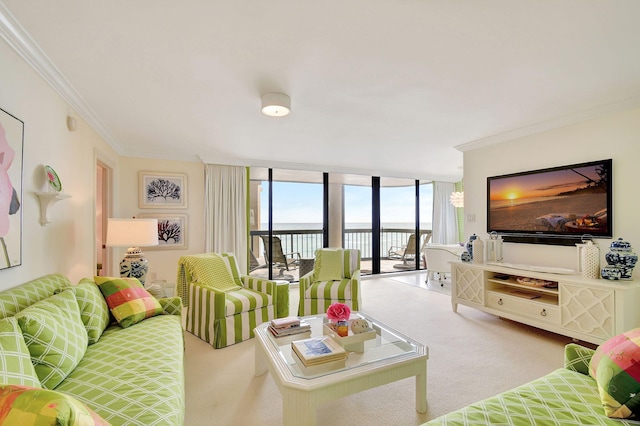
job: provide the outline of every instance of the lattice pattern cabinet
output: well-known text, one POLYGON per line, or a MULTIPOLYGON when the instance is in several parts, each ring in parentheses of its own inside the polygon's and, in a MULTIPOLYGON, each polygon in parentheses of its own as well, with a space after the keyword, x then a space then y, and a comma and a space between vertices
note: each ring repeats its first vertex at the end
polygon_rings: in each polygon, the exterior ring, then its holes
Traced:
POLYGON ((640 327, 640 281, 611 281, 600 279, 589 279, 576 274, 555 274, 515 269, 494 265, 452 262, 452 306, 455 313, 459 304, 478 309, 495 315, 584 341, 599 344, 609 338, 629 329, 640 327))

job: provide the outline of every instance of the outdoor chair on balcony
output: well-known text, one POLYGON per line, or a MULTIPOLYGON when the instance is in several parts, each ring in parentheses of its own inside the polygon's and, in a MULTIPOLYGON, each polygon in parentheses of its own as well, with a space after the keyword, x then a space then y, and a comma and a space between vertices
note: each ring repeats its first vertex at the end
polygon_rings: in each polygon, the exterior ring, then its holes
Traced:
POLYGON ((229 253, 206 253, 180 257, 178 264, 177 286, 179 295, 187 307, 186 330, 216 348, 222 348, 254 337, 253 329, 260 324, 275 319, 277 298, 277 286, 275 282, 255 277, 240 275, 235 256, 229 253))
POLYGON ((356 249, 325 248, 316 250, 314 270, 301 277, 299 282, 300 294, 298 316, 314 315, 324 313, 331 304, 338 302, 347 304, 352 310, 357 311, 361 309, 360 278, 360 251, 356 249))
POLYGON ((285 269, 289 271, 291 267, 295 269, 299 264, 301 256, 299 252, 293 252, 285 253, 283 252, 282 243, 279 237, 275 236, 272 239, 273 244, 271 247, 269 236, 262 235, 261 238, 262 238, 265 249, 264 253, 267 264, 271 264, 272 267, 281 267, 279 276, 282 276, 285 269), (271 248, 272 246, 273 253, 271 253, 271 248))
MULTIPOLYGON (((416 239, 415 234, 411 233, 406 244, 401 247, 391 246, 388 251, 388 259, 397 259, 402 260, 401 264, 394 265, 394 268, 399 269, 415 269, 416 249, 415 247, 416 243, 416 239)), ((421 235, 422 241, 419 253, 423 253, 425 248, 431 237, 431 232, 426 232, 421 235)), ((421 266, 425 266, 422 258, 421 260, 421 266)))

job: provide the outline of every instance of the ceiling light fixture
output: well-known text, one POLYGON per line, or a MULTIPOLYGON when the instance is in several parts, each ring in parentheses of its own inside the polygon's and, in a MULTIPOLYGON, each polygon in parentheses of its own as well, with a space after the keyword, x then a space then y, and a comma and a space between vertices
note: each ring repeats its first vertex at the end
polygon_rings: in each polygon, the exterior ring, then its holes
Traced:
POLYGON ((290 97, 285 94, 279 93, 269 93, 264 95, 263 95, 261 99, 262 103, 262 113, 268 116, 276 117, 280 117, 285 116, 289 114, 291 109, 291 101, 290 97))
POLYGON ((452 192, 450 196, 450 201, 453 206, 457 208, 463 208, 464 206, 464 192, 452 192))

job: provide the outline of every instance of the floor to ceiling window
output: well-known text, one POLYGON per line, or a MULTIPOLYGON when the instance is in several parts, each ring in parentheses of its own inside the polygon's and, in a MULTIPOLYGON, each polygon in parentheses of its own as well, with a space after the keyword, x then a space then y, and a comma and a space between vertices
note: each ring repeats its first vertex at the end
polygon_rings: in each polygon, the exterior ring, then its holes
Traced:
POLYGON ((297 282, 300 276, 312 268, 315 251, 321 247, 358 248, 361 254, 361 274, 368 274, 423 269, 421 249, 431 234, 432 184, 409 179, 383 178, 361 175, 260 168, 251 168, 250 199, 251 236, 250 241, 251 275, 297 282))
POLYGON ((361 275, 372 274, 373 243, 372 224, 372 198, 371 177, 359 175, 331 174, 329 179, 332 184, 331 190, 341 194, 341 198, 331 198, 341 210, 341 222, 335 224, 332 228, 337 225, 343 248, 359 249, 361 256, 361 275))
POLYGON ((251 197, 250 204, 253 211, 254 222, 251 226, 251 248, 255 261, 251 271, 251 275, 290 281, 298 281, 300 272, 306 272, 303 259, 312 259, 316 249, 323 246, 324 224, 323 212, 324 196, 323 173, 293 170, 271 169, 271 176, 268 169, 251 168, 251 197))

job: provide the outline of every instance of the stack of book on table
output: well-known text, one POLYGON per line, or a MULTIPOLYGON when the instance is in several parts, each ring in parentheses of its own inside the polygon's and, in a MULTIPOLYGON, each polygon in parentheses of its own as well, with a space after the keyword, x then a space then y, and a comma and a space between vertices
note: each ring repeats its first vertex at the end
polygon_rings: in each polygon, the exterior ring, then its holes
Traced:
POLYGON ((312 367, 326 365, 332 368, 343 368, 346 364, 346 360, 348 356, 348 352, 339 344, 329 336, 315 337, 293 341, 291 344, 293 352, 304 367, 312 367))
POLYGON ((310 333, 310 324, 305 321, 301 321, 298 317, 285 317, 287 318, 272 319, 268 330, 276 337, 279 337, 295 335, 306 333, 310 333))

